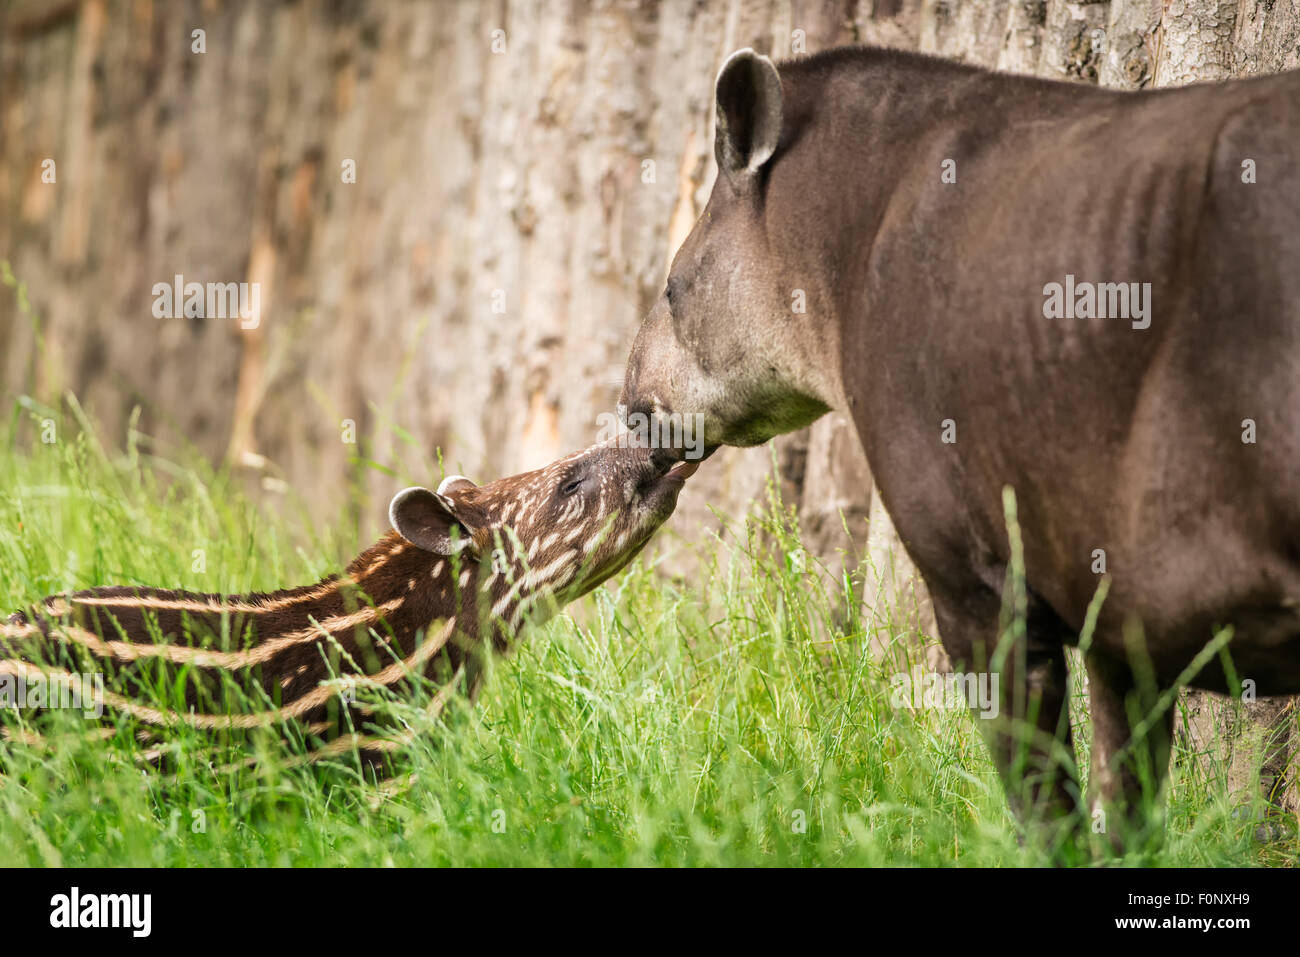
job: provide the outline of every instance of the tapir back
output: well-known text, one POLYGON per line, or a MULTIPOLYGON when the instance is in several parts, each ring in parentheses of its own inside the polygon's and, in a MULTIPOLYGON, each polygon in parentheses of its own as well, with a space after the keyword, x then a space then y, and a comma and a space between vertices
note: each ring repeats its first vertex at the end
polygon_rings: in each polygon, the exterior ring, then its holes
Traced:
MULTIPOLYGON (((883 495, 918 563, 937 577, 964 575, 1006 549, 1002 488, 1016 492, 1036 593, 1077 633, 1098 587, 1095 555, 1104 552, 1110 585, 1102 632, 1118 636, 1124 619, 1143 621, 1161 678, 1171 680, 1223 621, 1239 621, 1238 662, 1282 691, 1300 691, 1300 651, 1279 671, 1276 649, 1300 644, 1300 486, 1300 97, 1300 72, 1140 95, 1122 94, 929 64, 931 82, 910 84, 933 108, 878 115, 871 136, 890 143, 903 135, 888 119, 908 123, 915 142, 900 156, 869 149, 887 210, 856 283, 865 307, 843 334, 845 388, 883 495), (952 182, 940 181, 945 159, 954 161, 952 182), (922 476, 909 463, 930 462, 922 476), (951 443, 940 434, 952 422, 951 443)), ((1224 677, 1211 665, 1198 680, 1217 688, 1224 677)))

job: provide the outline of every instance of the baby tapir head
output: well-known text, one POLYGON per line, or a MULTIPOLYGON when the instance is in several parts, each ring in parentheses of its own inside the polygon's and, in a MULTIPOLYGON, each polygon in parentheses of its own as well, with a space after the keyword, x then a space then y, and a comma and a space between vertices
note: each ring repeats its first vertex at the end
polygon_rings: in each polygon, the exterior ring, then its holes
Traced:
POLYGON ((453 579, 463 592, 476 577, 480 608, 490 617, 498 643, 512 635, 527 612, 534 618, 591 590, 626 565, 671 515, 684 482, 698 468, 698 462, 675 462, 657 455, 634 433, 626 433, 538 469, 478 486, 460 476, 448 476, 435 491, 418 487, 405 489, 392 500, 389 513, 392 526, 405 541, 444 562, 472 573, 457 573, 453 579))

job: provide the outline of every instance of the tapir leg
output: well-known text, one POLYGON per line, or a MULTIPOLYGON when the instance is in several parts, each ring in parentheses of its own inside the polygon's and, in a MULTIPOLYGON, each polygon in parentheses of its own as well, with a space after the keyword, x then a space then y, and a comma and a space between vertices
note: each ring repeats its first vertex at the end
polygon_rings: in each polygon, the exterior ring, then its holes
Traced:
MULTIPOLYGON (((992 719, 975 711, 1006 789, 1008 800, 1018 819, 1054 852, 1064 852, 1071 843, 1081 803, 1068 713, 1068 672, 1065 655, 1065 626, 1044 606, 1031 604, 1023 641, 1008 650, 999 677, 998 716, 992 719)), ((968 593, 963 614, 957 612, 961 606, 933 594, 941 640, 955 668, 986 671, 996 642, 1000 597, 990 591, 980 602, 982 614, 975 614, 968 593)))
POLYGON ((1087 655, 1093 737, 1089 788, 1091 799, 1093 833, 1104 834, 1115 853, 1140 849, 1159 839, 1158 816, 1154 813, 1169 763, 1174 715, 1173 705, 1159 710, 1160 690, 1152 681, 1138 678, 1143 672, 1140 663, 1123 662, 1095 651, 1087 655))

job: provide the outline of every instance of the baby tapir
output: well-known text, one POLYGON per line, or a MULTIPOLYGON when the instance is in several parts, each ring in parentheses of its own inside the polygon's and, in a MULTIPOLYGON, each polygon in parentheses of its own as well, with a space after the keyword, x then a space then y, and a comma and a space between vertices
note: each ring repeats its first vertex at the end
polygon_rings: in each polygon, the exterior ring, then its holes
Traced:
POLYGON ((680 489, 699 464, 667 461, 630 432, 535 470, 479 486, 460 476, 448 476, 435 491, 415 486, 395 495, 388 513, 394 530, 357 556, 344 572, 309 586, 263 594, 219 595, 134 587, 103 587, 47 598, 29 614, 17 613, 0 630, 0 681, 58 681, 76 686, 88 672, 108 675, 102 704, 148 725, 235 729, 292 723, 318 740, 308 759, 355 750, 372 765, 405 743, 402 735, 360 734, 374 711, 354 691, 377 686, 400 692, 415 675, 442 684, 429 708, 440 710, 454 688, 464 682, 472 699, 480 686, 481 649, 508 650, 525 617, 534 622, 597 586, 626 565, 673 512, 680 489), (146 688, 183 687, 165 709, 146 688))

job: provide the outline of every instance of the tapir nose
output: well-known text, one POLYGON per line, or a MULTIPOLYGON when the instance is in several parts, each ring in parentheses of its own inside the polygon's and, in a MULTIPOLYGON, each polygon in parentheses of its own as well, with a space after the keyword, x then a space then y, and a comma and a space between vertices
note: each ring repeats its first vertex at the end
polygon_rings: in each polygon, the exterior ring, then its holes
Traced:
POLYGON ((625 426, 629 428, 638 428, 633 423, 638 421, 642 429, 646 420, 657 414, 662 415, 669 411, 659 404, 656 396, 649 392, 643 392, 641 388, 641 362, 630 361, 627 376, 619 400, 619 413, 625 426), (638 420, 632 419, 633 415, 642 417, 638 420))
POLYGON ((673 448, 657 447, 651 450, 650 461, 656 472, 661 475, 665 473, 675 464, 682 459, 679 451, 673 448))
POLYGON ((638 383, 640 374, 640 359, 633 355, 629 359, 622 388, 618 400, 618 411, 623 424, 627 425, 627 417, 632 412, 646 411, 639 408, 630 407, 634 400, 639 397, 638 383))

